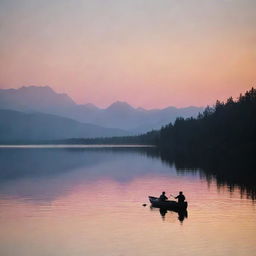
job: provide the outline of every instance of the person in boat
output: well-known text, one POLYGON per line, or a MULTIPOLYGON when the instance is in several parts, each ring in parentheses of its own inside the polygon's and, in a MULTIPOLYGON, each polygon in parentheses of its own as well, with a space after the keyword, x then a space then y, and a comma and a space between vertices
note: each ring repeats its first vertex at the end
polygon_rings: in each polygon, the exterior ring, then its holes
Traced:
POLYGON ((161 201, 166 201, 168 199, 165 195, 165 191, 164 193, 163 191, 159 198, 161 201))
POLYGON ((178 196, 175 197, 175 199, 178 199, 178 203, 181 204, 183 204, 185 200, 185 197, 182 191, 180 191, 178 196))

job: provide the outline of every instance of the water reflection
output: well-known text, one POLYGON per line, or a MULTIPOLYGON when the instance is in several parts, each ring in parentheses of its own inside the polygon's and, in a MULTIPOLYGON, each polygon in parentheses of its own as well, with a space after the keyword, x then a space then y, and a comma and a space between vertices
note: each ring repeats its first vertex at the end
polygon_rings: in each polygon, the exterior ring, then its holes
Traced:
POLYGON ((172 152, 162 151, 158 151, 157 153, 147 152, 153 157, 160 157, 163 162, 167 163, 170 167, 174 167, 180 175, 186 175, 189 173, 199 174, 201 178, 206 180, 210 183, 216 181, 218 187, 227 187, 231 194, 238 188, 240 191, 242 199, 244 197, 254 200, 256 199, 256 162, 247 159, 247 156, 241 155, 235 158, 236 159, 216 154, 201 156, 201 157, 189 155, 182 154, 178 155, 172 152))
POLYGON ((23 183, 24 189, 19 191, 18 194, 25 197, 29 194, 39 199, 43 192, 48 199, 53 198, 64 193, 62 184, 58 183, 58 175, 65 179, 70 187, 82 180, 94 180, 104 176, 122 182, 128 182, 139 176, 149 174, 160 173, 165 174, 170 173, 185 176, 199 176, 210 184, 216 182, 219 189, 224 186, 229 190, 231 194, 238 188, 242 197, 250 198, 254 200, 256 197, 256 176, 255 167, 246 165, 242 159, 236 159, 235 163, 228 159, 220 161, 210 159, 196 159, 192 157, 174 156, 167 152, 160 152, 154 148, 98 148, 56 149, 52 148, 38 149, 29 148, 17 149, 14 148, 10 149, 0 148, 0 193, 4 194, 6 193, 15 195, 15 191, 10 191, 10 184, 15 181, 20 182, 21 188, 23 183), (156 161, 148 161, 148 158, 155 159, 160 159, 170 168, 152 168, 151 163, 156 163, 156 161), (26 179, 34 179, 37 184, 32 192, 26 191, 26 179), (138 165, 132 170, 130 169, 135 166, 123 166, 122 162, 124 159, 127 163, 133 162, 138 165), (42 179, 49 179, 53 182, 48 182, 41 187, 42 179), (80 171, 86 168, 86 172, 80 171), (47 193, 44 191, 47 186, 47 193))
POLYGON ((43 256, 48 255, 60 256, 65 255, 74 255, 81 256, 85 255, 100 256, 111 255, 115 256, 126 255, 150 256, 161 255, 180 255, 184 256, 199 255, 253 255, 256 249, 254 238, 256 230, 255 214, 256 214, 255 204, 250 200, 240 198, 240 191, 236 185, 231 195, 228 186, 224 185, 218 186, 214 177, 209 178, 208 173, 201 170, 178 168, 172 160, 161 160, 161 155, 153 149, 21 149, 0 149, 0 255, 24 256, 31 255, 43 256), (189 205, 189 219, 186 212, 176 212, 143 206, 149 204, 148 195, 159 195, 163 190, 173 194, 181 190, 185 192, 189 205))
POLYGON ((149 161, 147 154, 155 149, 128 148, 124 149, 101 149, 97 148, 93 149, 30 149, 0 149, 0 194, 15 197, 29 198, 36 201, 39 200, 51 201, 58 197, 67 193, 80 184, 89 185, 95 181, 107 179, 111 179, 123 184, 129 182, 138 177, 155 173, 167 174, 172 173, 176 175, 174 168, 161 168, 161 163, 158 161, 149 161), (132 165, 126 165, 131 162, 135 163, 132 165))
POLYGON ((161 217, 164 222, 166 219, 166 214, 171 213, 172 213, 176 214, 177 218, 180 222, 180 223, 184 223, 183 222, 187 217, 188 219, 188 211, 186 210, 176 211, 172 209, 163 208, 163 207, 158 208, 156 207, 150 206, 151 211, 159 211, 161 217))

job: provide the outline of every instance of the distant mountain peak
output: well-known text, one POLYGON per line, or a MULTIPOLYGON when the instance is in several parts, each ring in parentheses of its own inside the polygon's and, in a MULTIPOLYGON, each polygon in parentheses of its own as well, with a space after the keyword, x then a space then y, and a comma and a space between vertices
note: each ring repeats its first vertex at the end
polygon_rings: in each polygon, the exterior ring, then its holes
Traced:
POLYGON ((126 102, 122 101, 117 101, 113 103, 106 109, 108 110, 112 110, 119 109, 117 110, 124 109, 128 109, 133 110, 134 108, 126 102))
POLYGON ((47 86, 40 86, 30 85, 28 86, 23 86, 17 89, 0 90, 0 98, 2 102, 6 102, 7 107, 9 103, 9 105, 14 107, 14 109, 20 109, 20 108, 24 110, 29 109, 33 109, 37 110, 39 108, 43 107, 49 109, 49 108, 58 106, 63 107, 72 106, 76 104, 67 94, 55 92, 51 87, 47 86))
POLYGON ((138 107, 137 109, 136 107, 136 110, 144 112, 147 111, 146 109, 142 107, 138 107))
POLYGON ((92 110, 95 109, 99 109, 97 106, 92 103, 88 103, 81 105, 87 108, 92 110))
POLYGON ((176 118, 180 116, 185 118, 199 115, 197 114, 203 110, 202 108, 194 107, 181 108, 169 107, 162 109, 148 109, 134 107, 123 101, 116 101, 106 108, 100 108, 91 103, 85 104, 76 104, 68 95, 55 92, 50 86, 38 86, 33 85, 29 86, 24 86, 18 89, 0 89, 0 109, 18 110, 27 113, 32 113, 39 112, 48 114, 52 114, 68 118, 74 119, 80 122, 93 124, 104 127, 115 128, 132 131, 134 133, 139 133, 146 132, 153 129, 160 129, 162 126, 175 121, 176 118))

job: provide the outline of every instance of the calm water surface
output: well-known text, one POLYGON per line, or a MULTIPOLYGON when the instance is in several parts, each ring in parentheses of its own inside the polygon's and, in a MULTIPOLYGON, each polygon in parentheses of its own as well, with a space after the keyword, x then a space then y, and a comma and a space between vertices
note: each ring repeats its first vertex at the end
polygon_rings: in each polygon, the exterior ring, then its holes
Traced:
POLYGON ((245 196, 241 196, 240 190, 236 187, 232 191, 226 186, 217 186, 215 179, 206 179, 202 172, 195 170, 178 171, 174 166, 165 163, 159 158, 148 153, 151 149, 140 149, 82 148, 78 149, 52 148, 12 148, 6 149, 0 148, 0 255, 7 256, 89 256, 154 255, 202 255, 206 256, 229 255, 256 255, 256 210, 255 203, 245 196), (158 209, 151 209, 147 197, 151 195, 159 195, 162 191, 166 191, 168 195, 176 193, 183 189, 189 203, 188 212, 188 217, 181 221, 177 213, 168 211, 163 217, 158 209), (143 207, 144 202, 148 205, 143 207))

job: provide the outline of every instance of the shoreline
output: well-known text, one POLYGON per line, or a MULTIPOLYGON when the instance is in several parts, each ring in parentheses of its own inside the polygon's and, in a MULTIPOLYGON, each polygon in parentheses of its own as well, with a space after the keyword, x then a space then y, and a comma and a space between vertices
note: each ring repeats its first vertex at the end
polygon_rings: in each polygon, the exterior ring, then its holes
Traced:
POLYGON ((146 145, 128 144, 119 144, 121 145, 113 144, 15 144, 17 145, 11 144, 6 144, 4 145, 0 145, 0 148, 44 148, 153 148, 157 146, 153 145, 146 145))

